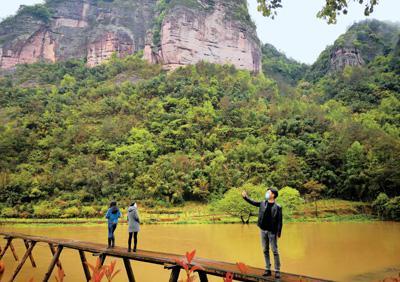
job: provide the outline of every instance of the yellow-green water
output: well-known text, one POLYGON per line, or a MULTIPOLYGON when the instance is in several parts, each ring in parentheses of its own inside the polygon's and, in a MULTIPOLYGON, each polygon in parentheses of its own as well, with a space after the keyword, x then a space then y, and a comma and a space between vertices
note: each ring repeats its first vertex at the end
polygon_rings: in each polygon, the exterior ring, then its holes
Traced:
MULTIPOLYGON (((354 222, 342 223, 289 223, 284 225, 282 237, 278 242, 281 256, 282 271, 342 281, 376 281, 385 277, 397 275, 400 271, 400 223, 386 222, 354 222)), ((221 225, 208 225, 143 225, 139 237, 139 249, 183 254, 188 251, 196 248, 197 256, 236 263, 240 261, 252 266, 263 267, 264 263, 258 229, 255 225, 245 226, 237 224, 221 225)), ((15 232, 61 238, 65 238, 102 243, 107 243, 107 225, 82 225, 36 226, 32 224, 23 226, 11 225, 4 225, 0 226, 1 231, 15 232)), ((50 250, 46 244, 38 244, 35 248, 33 254, 38 265, 36 269, 32 268, 28 259, 22 270, 17 281, 27 281, 33 277, 35 281, 41 281, 51 259, 50 250)), ((132 261, 132 265, 137 281, 168 281, 169 273, 161 266, 132 261)), ((61 260, 66 273, 65 281, 84 281, 84 275, 77 251, 65 249, 62 253, 61 260)), ((116 231, 116 245, 125 246, 127 241, 127 225, 120 224, 116 231)), ((10 250, 3 259, 6 265, 5 282, 17 264, 13 259, 10 250)), ((121 270, 114 281, 127 281, 122 261, 117 259, 117 268, 121 270)), ((19 240, 14 244, 21 259, 25 248, 19 240)), ((87 254, 88 261, 94 262, 95 258, 87 254)), ((222 281, 222 278, 210 278, 209 281, 222 281)), ((106 265, 110 262, 114 258, 107 258, 106 265)), ((5 241, 1 239, 0 244, 4 247, 5 241)), ((51 281, 55 281, 53 274, 51 281)))

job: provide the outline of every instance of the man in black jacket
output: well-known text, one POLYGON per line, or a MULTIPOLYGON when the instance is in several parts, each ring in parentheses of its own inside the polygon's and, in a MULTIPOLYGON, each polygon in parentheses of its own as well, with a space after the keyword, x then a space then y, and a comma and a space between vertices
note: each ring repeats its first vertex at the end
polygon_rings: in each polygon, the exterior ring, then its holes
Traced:
POLYGON ((266 270, 263 275, 266 276, 271 276, 271 267, 269 250, 269 246, 271 246, 274 255, 275 271, 275 278, 280 278, 280 261, 277 242, 281 235, 282 227, 282 210, 281 206, 274 202, 278 195, 278 191, 274 188, 269 188, 267 191, 265 196, 266 200, 261 202, 255 201, 249 198, 246 191, 243 191, 242 194, 243 198, 249 203, 259 208, 258 222, 258 226, 261 230, 261 239, 264 256, 266 264, 266 270))

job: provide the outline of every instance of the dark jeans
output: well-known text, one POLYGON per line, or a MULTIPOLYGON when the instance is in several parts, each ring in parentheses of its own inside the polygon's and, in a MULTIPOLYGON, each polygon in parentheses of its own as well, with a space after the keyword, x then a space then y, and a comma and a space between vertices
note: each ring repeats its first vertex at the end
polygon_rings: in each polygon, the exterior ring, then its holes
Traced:
POLYGON ((137 238, 138 232, 129 232, 128 243, 128 248, 131 249, 132 235, 134 236, 134 250, 136 250, 137 242, 137 238))
POLYGON ((108 238, 110 239, 114 239, 114 232, 117 226, 116 222, 115 224, 111 223, 108 223, 108 238))
POLYGON ((271 246, 272 251, 274 256, 275 271, 280 271, 280 259, 278 249, 278 245, 277 241, 278 241, 277 235, 269 231, 261 230, 261 238, 263 251, 266 265, 266 269, 269 270, 271 269, 269 246, 271 246))

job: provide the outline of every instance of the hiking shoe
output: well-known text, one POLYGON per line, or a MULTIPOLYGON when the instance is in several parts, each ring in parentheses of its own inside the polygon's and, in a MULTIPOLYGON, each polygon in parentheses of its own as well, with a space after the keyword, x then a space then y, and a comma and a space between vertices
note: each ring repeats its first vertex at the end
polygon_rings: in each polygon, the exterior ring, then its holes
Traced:
POLYGON ((279 271, 276 271, 275 274, 275 278, 279 279, 281 276, 279 271))
POLYGON ((271 270, 265 270, 265 271, 262 276, 271 276, 272 275, 271 270))

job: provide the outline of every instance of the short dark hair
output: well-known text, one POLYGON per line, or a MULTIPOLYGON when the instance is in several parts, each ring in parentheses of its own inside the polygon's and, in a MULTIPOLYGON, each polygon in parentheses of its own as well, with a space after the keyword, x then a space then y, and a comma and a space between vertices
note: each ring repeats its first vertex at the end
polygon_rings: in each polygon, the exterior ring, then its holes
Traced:
POLYGON ((272 187, 271 187, 267 190, 270 190, 274 195, 275 200, 277 198, 279 194, 277 189, 272 187))
POLYGON ((118 206, 117 205, 116 201, 111 201, 109 206, 110 208, 114 206, 118 206))

